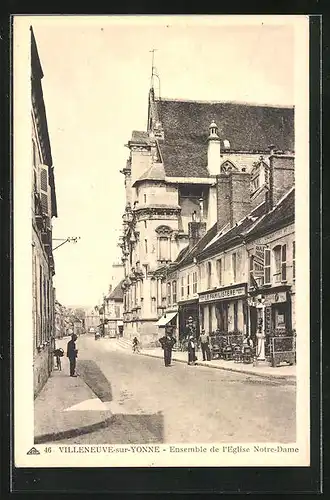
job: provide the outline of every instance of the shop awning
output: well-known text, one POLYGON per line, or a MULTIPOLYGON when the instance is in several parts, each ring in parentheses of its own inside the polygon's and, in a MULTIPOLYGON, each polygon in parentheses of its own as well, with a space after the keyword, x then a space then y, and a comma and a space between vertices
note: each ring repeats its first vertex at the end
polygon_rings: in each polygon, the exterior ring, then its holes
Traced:
POLYGON ((171 320, 175 318, 178 313, 176 312, 165 313, 157 322, 156 325, 160 327, 163 327, 168 324, 171 320))

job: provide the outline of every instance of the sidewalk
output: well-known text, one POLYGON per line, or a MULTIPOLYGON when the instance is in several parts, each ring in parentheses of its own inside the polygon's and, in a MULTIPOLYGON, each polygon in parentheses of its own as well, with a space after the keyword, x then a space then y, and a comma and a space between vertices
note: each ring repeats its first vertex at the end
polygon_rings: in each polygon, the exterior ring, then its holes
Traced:
MULTIPOLYGON (((222 360, 202 361, 202 354, 199 350, 197 353, 198 360, 195 365, 237 372, 253 375, 270 379, 283 380, 288 382, 295 383, 296 377, 296 366, 285 366, 273 367, 259 364, 257 367, 252 364, 245 364, 241 362, 228 361, 222 360)), ((142 349, 140 354, 147 356, 159 358, 163 358, 163 350, 159 347, 154 349, 142 349)), ((172 361, 187 363, 187 352, 172 351, 172 361)))
MULTIPOLYGON (((62 358, 62 371, 54 370, 43 388, 35 400, 34 404, 35 436, 35 444, 47 443, 59 441, 96 430, 107 426, 110 423, 111 413, 106 407, 85 383, 81 377, 70 377, 68 374, 68 367, 65 358, 62 358)), ((79 374, 79 364, 77 370, 79 374)))

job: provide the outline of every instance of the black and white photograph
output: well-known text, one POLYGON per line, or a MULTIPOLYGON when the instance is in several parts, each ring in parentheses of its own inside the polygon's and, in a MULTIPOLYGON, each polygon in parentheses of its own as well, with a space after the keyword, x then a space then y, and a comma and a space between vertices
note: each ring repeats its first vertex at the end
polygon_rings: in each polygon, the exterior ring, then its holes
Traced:
POLYGON ((15 315, 14 346, 15 463, 22 467, 260 466, 309 465, 309 229, 308 16, 24 16, 14 16, 13 44, 14 106, 14 233, 15 315))

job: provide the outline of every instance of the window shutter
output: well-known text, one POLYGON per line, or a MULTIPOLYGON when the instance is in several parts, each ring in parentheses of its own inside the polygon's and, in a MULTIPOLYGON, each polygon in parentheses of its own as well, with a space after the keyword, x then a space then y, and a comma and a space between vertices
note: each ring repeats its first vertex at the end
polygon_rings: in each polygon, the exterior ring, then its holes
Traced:
POLYGON ((284 245, 282 245, 281 254, 281 281, 286 281, 287 276, 286 269, 286 244, 284 245))
POLYGON ((265 248, 264 251, 264 284, 270 284, 271 282, 270 263, 270 249, 265 248))
POLYGON ((44 165, 40 165, 40 193, 41 205, 43 214, 48 215, 49 215, 49 192, 48 185, 49 187, 48 176, 48 166, 44 165))

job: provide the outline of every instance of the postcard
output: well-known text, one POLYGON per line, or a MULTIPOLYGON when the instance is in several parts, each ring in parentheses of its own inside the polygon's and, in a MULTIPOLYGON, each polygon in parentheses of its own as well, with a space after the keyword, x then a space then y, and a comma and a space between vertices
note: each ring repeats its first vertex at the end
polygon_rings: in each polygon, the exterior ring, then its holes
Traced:
POLYGON ((16 15, 13 22, 14 240, 14 449, 15 467, 139 467, 306 466, 310 465, 309 278, 309 16, 140 16, 16 15))

